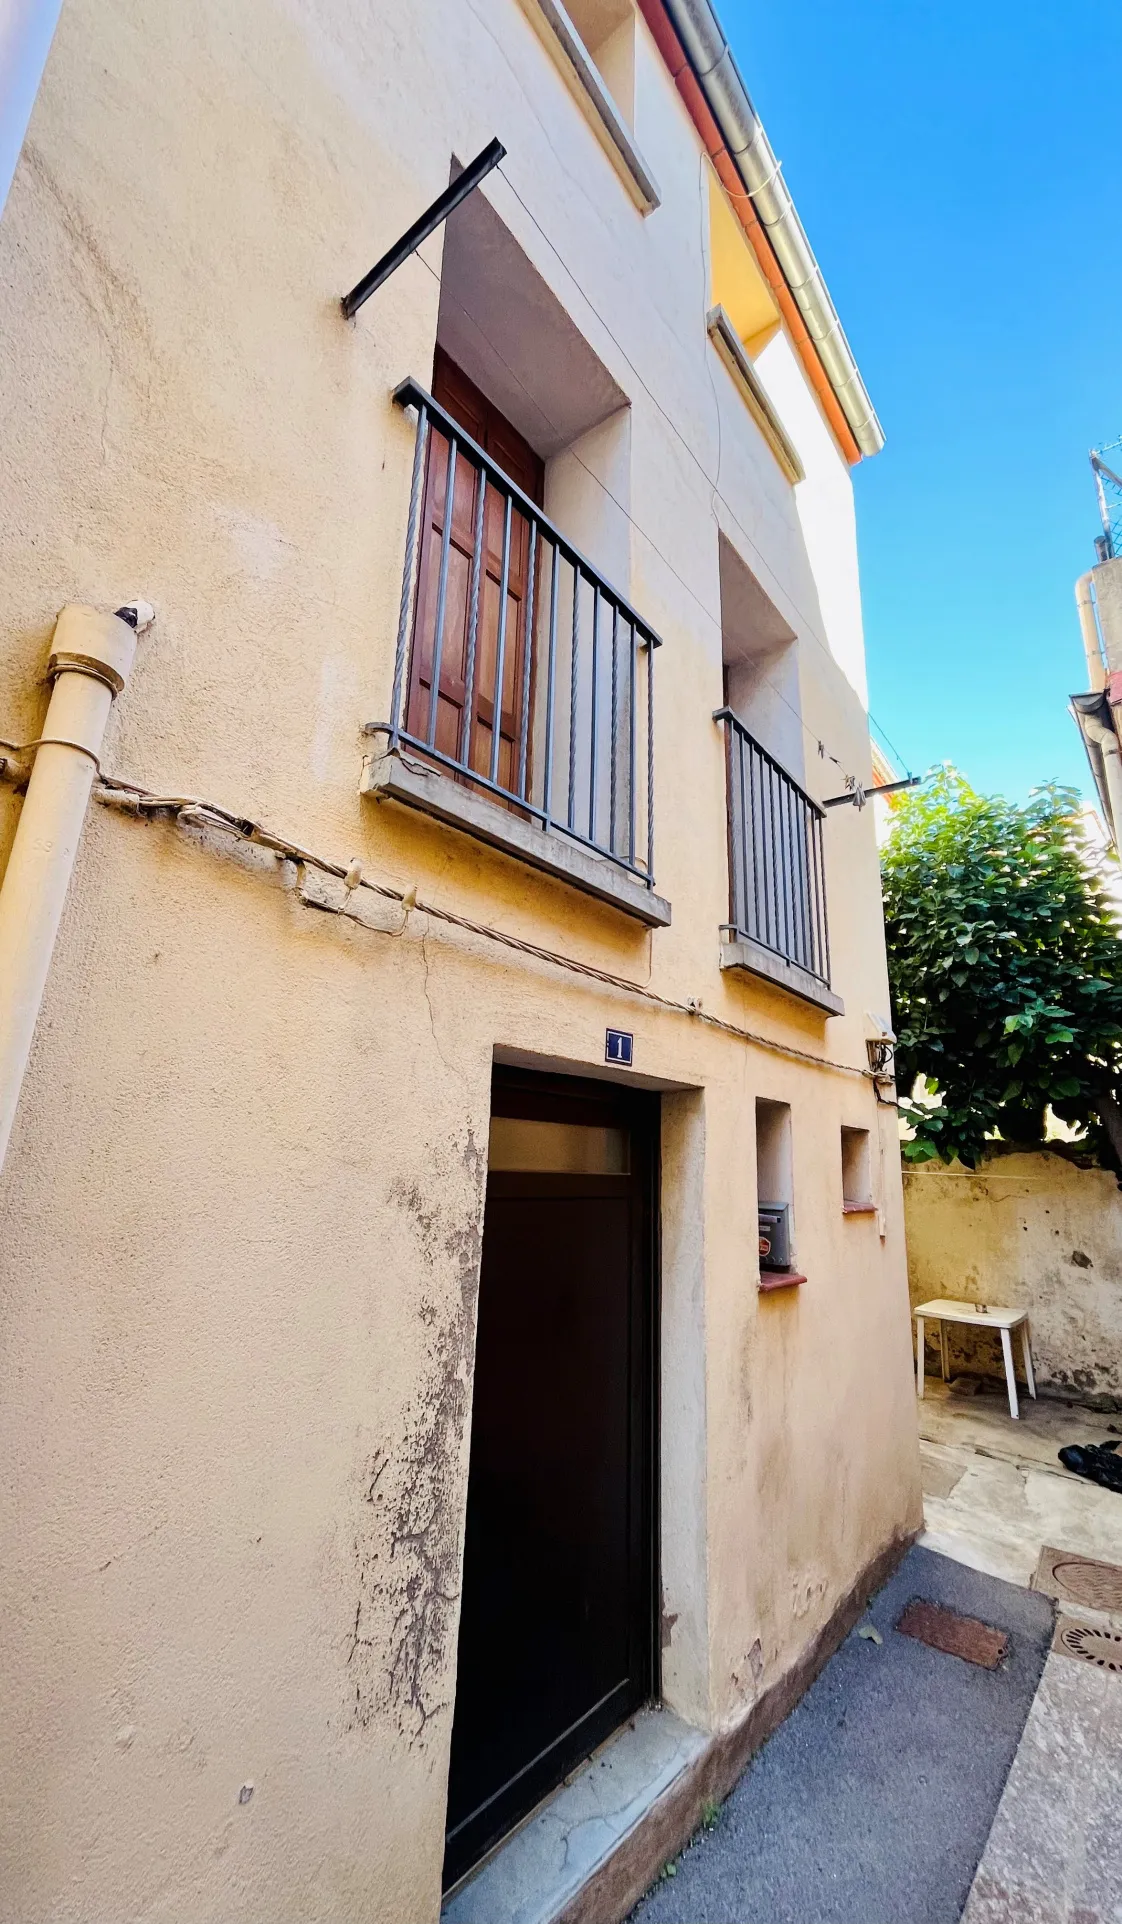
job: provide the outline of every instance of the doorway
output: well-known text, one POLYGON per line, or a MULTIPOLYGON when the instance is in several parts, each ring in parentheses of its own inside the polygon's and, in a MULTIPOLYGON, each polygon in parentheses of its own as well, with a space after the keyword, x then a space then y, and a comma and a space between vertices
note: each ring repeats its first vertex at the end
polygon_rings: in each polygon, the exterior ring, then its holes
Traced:
POLYGON ((656 1220, 659 1099, 614 1085, 495 1070, 481 1271, 456 1696, 451 1752, 444 1883, 454 1883, 654 1692, 658 1681, 655 1634, 656 1220))

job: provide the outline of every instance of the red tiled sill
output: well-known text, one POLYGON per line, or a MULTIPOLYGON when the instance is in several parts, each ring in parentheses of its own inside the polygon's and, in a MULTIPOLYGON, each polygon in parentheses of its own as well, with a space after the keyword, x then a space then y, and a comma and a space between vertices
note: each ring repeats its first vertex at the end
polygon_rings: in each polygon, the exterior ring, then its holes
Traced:
POLYGON ((764 1293, 785 1289, 803 1284, 807 1279, 804 1274, 788 1271, 782 1272, 771 1271, 760 1273, 759 1292, 764 1293))

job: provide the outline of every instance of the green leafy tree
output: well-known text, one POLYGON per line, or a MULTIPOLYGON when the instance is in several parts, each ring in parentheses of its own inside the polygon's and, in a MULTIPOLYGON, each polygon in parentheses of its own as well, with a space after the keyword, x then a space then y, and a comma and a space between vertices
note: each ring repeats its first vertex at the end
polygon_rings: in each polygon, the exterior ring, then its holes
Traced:
POLYGON ((1035 793, 1025 807, 976 793, 961 775, 947 767, 924 790, 900 799, 882 861, 889 968, 893 1003, 898 1087, 916 1137, 902 1149, 909 1160, 957 1157, 973 1167, 984 1153, 987 1136, 1034 1143, 1043 1140, 1045 1105, 1065 1121, 1085 1127, 1091 1149, 1122 1170, 1122 929, 1094 864, 1076 791, 1051 784, 1035 793), (924 1080, 930 1102, 908 1103, 917 1075, 924 1080))

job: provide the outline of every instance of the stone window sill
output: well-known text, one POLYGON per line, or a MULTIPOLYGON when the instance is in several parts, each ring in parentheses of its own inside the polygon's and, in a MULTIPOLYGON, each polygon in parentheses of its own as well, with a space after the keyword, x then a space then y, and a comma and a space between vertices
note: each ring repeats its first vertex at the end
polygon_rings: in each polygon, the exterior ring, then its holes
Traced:
POLYGON ((721 970, 738 969, 753 974, 833 1016, 844 1015, 844 1003, 838 995, 806 971, 746 936, 740 935, 734 939, 721 941, 720 961, 721 970))
POLYGON ((671 905, 630 873, 565 836, 493 801, 413 755, 393 752, 365 760, 360 791, 381 802, 392 801, 422 812, 586 893, 651 928, 670 926, 671 905))
POLYGON ((560 0, 521 0, 521 5, 553 57, 641 213, 646 216, 661 205, 661 194, 596 66, 560 0))
POLYGON ((709 336, 731 375, 749 411, 764 437, 786 479, 794 485, 805 479, 805 471, 797 451, 786 432, 724 308, 717 304, 707 314, 707 329, 709 336))
POLYGON ((768 1293, 802 1285, 808 1280, 804 1274, 792 1271, 761 1271, 759 1285, 759 1293, 768 1293))
POLYGON ((876 1214, 876 1204, 871 1201, 868 1202, 843 1202, 843 1216, 870 1216, 876 1214))

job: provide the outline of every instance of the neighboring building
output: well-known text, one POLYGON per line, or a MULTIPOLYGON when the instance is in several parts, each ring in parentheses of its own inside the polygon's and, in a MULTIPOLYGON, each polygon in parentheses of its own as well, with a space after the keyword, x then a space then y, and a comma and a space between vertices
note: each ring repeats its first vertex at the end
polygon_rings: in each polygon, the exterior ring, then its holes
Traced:
POLYGON ((1122 706, 1122 479, 1094 451, 1090 457, 1103 532, 1095 538, 1096 565, 1080 577, 1074 588, 1088 673, 1089 693, 1071 696, 1070 708, 1082 736, 1110 838, 1116 849, 1122 847, 1122 752, 1119 741, 1119 716, 1122 706))
MULTIPOLYGON (((873 789, 897 786, 901 780, 899 772, 890 759, 874 740, 870 742, 873 789)), ((893 802, 891 796, 878 796, 874 793, 872 802, 877 846, 882 847, 891 831, 893 802)))
MULTIPOLYGON (((684 1774, 581 1916, 611 1917, 777 1719, 921 1520, 895 1109, 877 1103, 867 1047, 889 1012, 872 809, 821 814, 844 775, 872 781, 850 464, 881 443, 846 341, 705 0, 474 0, 470 6, 248 5, 151 8, 138 0, 66 0, 0 230, 3 718, 10 741, 43 737, 55 617, 68 603, 108 610, 145 596, 157 611, 111 717, 1 1181, 4 1598, 1 1917, 18 1920, 436 1920, 448 1821, 453 1881, 615 1729, 650 1700, 674 1710, 695 1732, 674 1752, 684 1774), (338 298, 495 134, 508 156, 347 323, 338 298), (760 1205, 769 1205, 770 1263, 760 1270, 760 1205)), ((71 611, 59 625, 57 687, 126 678, 131 642, 123 621, 71 611)), ((19 880, 56 873, 67 851, 19 838, 19 880)), ((0 792, 6 848, 32 752, 13 756, 0 792)), ((38 769, 92 771, 66 746, 41 749, 38 769)))

